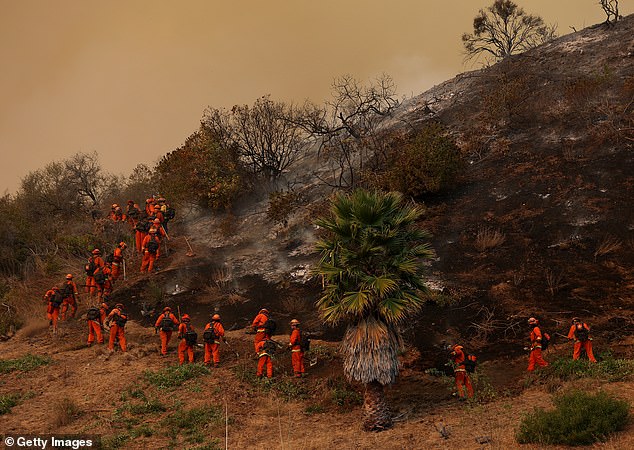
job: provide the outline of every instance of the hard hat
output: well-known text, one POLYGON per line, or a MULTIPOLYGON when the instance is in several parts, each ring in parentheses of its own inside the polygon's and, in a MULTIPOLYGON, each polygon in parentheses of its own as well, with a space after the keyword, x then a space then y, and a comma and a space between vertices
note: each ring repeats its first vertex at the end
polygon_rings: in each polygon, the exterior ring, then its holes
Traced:
POLYGON ((117 208, 119 205, 115 203, 116 204, 112 204, 112 208, 117 208))
POLYGON ((154 198, 148 198, 147 200, 146 198, 146 203, 152 203, 154 202, 154 198))
POLYGON ((133 206, 134 202, 133 200, 128 200, 127 202, 128 204, 132 204, 133 206))
POLYGON ((160 203, 165 202, 166 200, 165 198, 161 197, 156 200, 160 203))
POLYGON ((171 312, 171 308, 168 306, 166 306, 163 311, 166 312, 171 312))
POLYGON ((66 277, 66 279, 70 279, 69 280, 73 278, 73 275, 71 274, 67 274, 66 277))
POLYGON ((125 308, 124 307, 124 305, 120 303, 118 303, 114 306, 119 309, 125 308))
POLYGON ((92 253, 93 254, 99 254, 101 253, 99 249, 97 248, 93 250, 92 253))
POLYGON ((573 317, 572 320, 573 323, 577 322, 581 322, 581 319, 577 317, 573 317))
POLYGON ((266 308, 262 308, 259 312, 259 313, 264 314, 269 314, 269 312, 266 308))
POLYGON ((128 245, 124 242, 122 241, 119 243, 119 247, 126 248, 127 246, 128 245))
POLYGON ((528 324, 533 325, 534 325, 538 324, 538 320, 536 318, 532 317, 528 319, 528 324))
POLYGON ((160 220, 157 218, 155 218, 153 222, 156 223, 160 223, 160 220))
POLYGON ((210 318, 214 321, 220 321, 221 319, 220 315, 218 314, 212 314, 214 315, 210 318))
POLYGON ((188 314, 184 314, 182 317, 182 321, 188 321, 190 320, 190 316, 188 314))
POLYGON ((294 325, 298 325, 300 324, 299 320, 295 319, 293 319, 290 321, 290 325, 292 326, 294 325))

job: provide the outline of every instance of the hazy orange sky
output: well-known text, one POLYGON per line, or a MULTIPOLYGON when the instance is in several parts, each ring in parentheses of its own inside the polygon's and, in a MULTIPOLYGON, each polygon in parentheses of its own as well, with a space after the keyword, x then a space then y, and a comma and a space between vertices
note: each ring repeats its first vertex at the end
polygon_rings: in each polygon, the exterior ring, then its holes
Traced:
MULTIPOLYGON (((258 97, 270 93, 273 99, 303 101, 306 97, 320 104, 328 98, 333 78, 347 73, 364 82, 386 72, 395 80, 400 96, 415 95, 474 66, 464 65, 460 35, 471 30, 473 19, 479 9, 490 5, 493 0, 382 0, 245 0, 231 1, 209 0, 0 0, 0 150, 2 155, 0 193, 14 192, 25 174, 78 152, 98 152, 103 167, 109 172, 126 175, 140 162, 152 166, 163 154, 180 146, 197 127, 206 106, 229 107, 235 104, 251 104, 258 97)), ((557 23, 561 35, 605 20, 597 0, 516 0, 527 12, 540 15, 549 23, 557 23)), ((633 12, 632 3, 620 5, 624 16, 633 12)))

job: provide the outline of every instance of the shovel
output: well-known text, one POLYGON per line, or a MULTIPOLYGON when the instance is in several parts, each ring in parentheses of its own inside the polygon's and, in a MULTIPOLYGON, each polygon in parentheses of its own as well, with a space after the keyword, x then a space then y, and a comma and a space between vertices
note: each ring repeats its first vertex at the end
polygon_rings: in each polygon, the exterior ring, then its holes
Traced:
POLYGON ((191 257, 195 256, 195 254, 186 236, 185 239, 185 240, 189 249, 189 250, 186 254, 186 256, 191 257))

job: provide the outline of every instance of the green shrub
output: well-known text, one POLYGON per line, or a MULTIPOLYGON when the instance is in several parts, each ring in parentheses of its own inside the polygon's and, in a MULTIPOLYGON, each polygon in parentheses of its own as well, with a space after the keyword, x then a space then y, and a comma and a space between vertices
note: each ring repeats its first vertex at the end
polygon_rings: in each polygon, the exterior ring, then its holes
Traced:
POLYGON ((462 160, 459 149, 454 140, 443 126, 437 123, 429 123, 412 139, 403 143, 397 142, 389 152, 388 163, 384 173, 378 176, 379 187, 398 191, 408 196, 417 197, 429 193, 436 193, 454 183, 462 165, 462 160))
POLYGON ((20 396, 15 394, 9 394, 7 395, 0 395, 0 415, 6 414, 10 412, 13 407, 19 403, 20 396))
POLYGON ((223 423, 223 413, 220 407, 212 405, 208 405, 203 407, 197 407, 187 410, 179 410, 169 416, 163 420, 163 424, 168 428, 170 436, 176 438, 179 434, 183 434, 188 442, 202 443, 209 434, 209 427, 217 426, 223 423))
POLYGON ((156 372, 148 370, 144 371, 144 378, 151 384, 159 388, 169 388, 182 385, 187 380, 211 373, 209 369, 200 364, 185 364, 181 366, 169 366, 156 372))
POLYGON ((596 363, 592 363, 587 360, 573 360, 569 358, 559 358, 551 362, 548 368, 538 375, 542 378, 556 378, 565 381, 573 380, 583 378, 593 378, 611 381, 622 381, 630 378, 634 373, 634 360, 624 359, 616 359, 609 354, 602 355, 600 361, 596 363))
POLYGON ((624 428, 628 420, 629 410, 629 405, 627 401, 615 399, 603 391, 593 395, 580 391, 573 391, 554 398, 555 409, 550 411, 537 408, 523 418, 516 439, 520 443, 533 443, 551 445, 587 445, 600 441, 605 441, 609 435, 624 428))
POLYGON ((33 370, 43 365, 48 365, 52 360, 46 356, 42 356, 27 354, 19 358, 15 359, 0 360, 0 373, 9 373, 15 371, 20 371, 25 372, 33 370))

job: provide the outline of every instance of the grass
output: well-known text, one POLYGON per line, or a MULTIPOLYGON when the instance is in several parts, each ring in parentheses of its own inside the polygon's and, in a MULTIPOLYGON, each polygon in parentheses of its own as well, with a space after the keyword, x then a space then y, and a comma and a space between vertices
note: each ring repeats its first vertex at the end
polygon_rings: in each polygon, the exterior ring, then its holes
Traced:
POLYGON ((494 248, 504 243, 505 239, 505 235, 499 231, 488 227, 480 227, 477 232, 474 244, 475 248, 480 252, 483 252, 489 249, 494 248))
POLYGON ((342 408, 357 406, 363 404, 363 396, 356 391, 341 377, 337 377, 328 379, 327 386, 330 390, 330 400, 336 405, 342 408))
POLYGON ((252 364, 243 363, 233 367, 233 372, 238 380, 245 382, 262 391, 272 391, 280 395, 283 399, 287 401, 295 399, 304 399, 309 397, 310 392, 307 386, 298 379, 278 375, 269 379, 267 378, 259 379, 256 374, 252 364))
POLYGON ((105 450, 115 450, 124 447, 126 443, 130 438, 130 435, 124 433, 122 434, 118 434, 102 438, 101 443, 101 448, 105 450))
POLYGON ((79 407, 72 399, 65 397, 67 398, 63 398, 56 403, 54 410, 53 423, 55 427, 59 427, 67 425, 74 421, 82 413, 79 407))
POLYGON ((49 364, 52 359, 46 356, 42 356, 27 354, 17 359, 12 359, 0 360, 0 374, 10 373, 16 371, 20 371, 24 372, 31 371, 41 366, 49 364))
POLYGON ((184 434, 188 442, 202 443, 208 434, 205 430, 211 426, 218 426, 224 423, 224 416, 221 408, 213 405, 207 405, 202 407, 197 407, 186 410, 178 410, 163 420, 163 424, 169 431, 169 435, 175 437, 180 434, 184 434))
POLYGON ((601 354, 597 363, 592 363, 587 360, 573 360, 569 358, 559 358, 555 360, 545 369, 537 373, 539 378, 548 379, 556 379, 564 381, 568 381, 583 378, 595 378, 612 382, 630 379, 634 374, 634 360, 626 359, 615 359, 609 354, 601 354))
POLYGON ((539 408, 528 414, 523 418, 516 437, 518 442, 522 444, 531 443, 546 445, 587 445, 607 440, 610 435, 624 428, 629 418, 629 402, 612 397, 604 392, 593 394, 580 391, 572 391, 554 398, 555 409, 549 411, 539 408))
POLYGON ((144 371, 144 378, 151 384, 161 389, 170 388, 182 385, 185 381, 204 375, 210 374, 210 370, 201 364, 185 364, 181 366, 176 365, 167 367, 156 372, 148 370, 144 371))
POLYGON ((20 396, 16 394, 9 394, 5 395, 0 395, 0 415, 6 414, 10 412, 12 408, 18 404, 20 399, 20 396))

